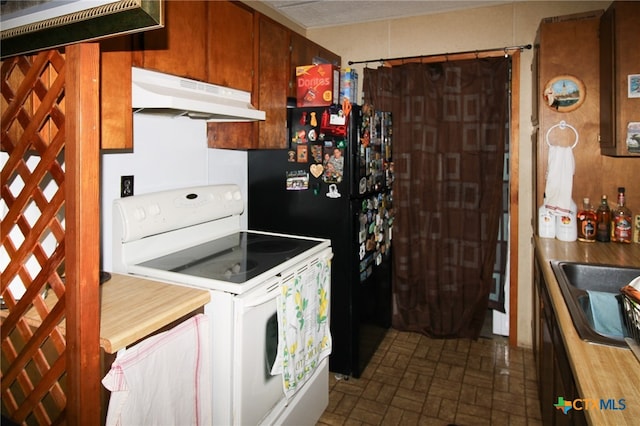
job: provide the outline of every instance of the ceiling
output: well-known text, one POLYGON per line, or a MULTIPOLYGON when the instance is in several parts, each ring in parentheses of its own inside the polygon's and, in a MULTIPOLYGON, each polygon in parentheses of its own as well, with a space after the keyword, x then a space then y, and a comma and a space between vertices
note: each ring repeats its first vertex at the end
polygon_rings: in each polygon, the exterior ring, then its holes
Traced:
POLYGON ((331 26, 352 24, 420 15, 433 14, 465 9, 509 3, 514 1, 454 0, 441 1, 433 0, 414 0, 408 1, 398 0, 265 0, 262 2, 276 10, 281 14, 306 29, 331 26))

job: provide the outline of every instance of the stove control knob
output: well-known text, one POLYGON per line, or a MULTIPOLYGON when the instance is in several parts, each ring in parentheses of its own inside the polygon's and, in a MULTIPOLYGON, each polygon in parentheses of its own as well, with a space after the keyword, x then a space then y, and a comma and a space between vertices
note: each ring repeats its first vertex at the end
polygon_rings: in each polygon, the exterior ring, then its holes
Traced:
POLYGON ((233 198, 236 202, 237 201, 241 200, 242 196, 240 191, 235 191, 233 194, 233 198))
POLYGON ((160 206, 157 204, 153 204, 148 207, 149 214, 152 216, 156 216, 160 214, 160 206))
POLYGON ((225 192, 224 195, 225 200, 230 201, 232 200, 233 196, 234 195, 230 192, 225 192))
POLYGON ((144 209, 140 207, 134 209, 133 215, 136 220, 141 221, 145 219, 146 215, 144 209))

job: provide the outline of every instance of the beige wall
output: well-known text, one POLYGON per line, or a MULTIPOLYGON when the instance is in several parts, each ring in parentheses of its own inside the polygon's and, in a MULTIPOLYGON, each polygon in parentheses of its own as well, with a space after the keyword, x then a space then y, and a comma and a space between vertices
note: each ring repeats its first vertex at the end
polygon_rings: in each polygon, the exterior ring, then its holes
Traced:
MULTIPOLYGON (((310 39, 340 55, 344 67, 351 61, 459 52, 498 48, 507 46, 533 44, 540 21, 544 18, 607 8, 612 1, 523 1, 505 5, 472 9, 447 13, 381 21, 357 25, 329 27, 308 30, 305 35, 310 39)), ((532 160, 531 124, 532 86, 531 62, 533 54, 532 50, 526 50, 521 54, 520 109, 519 216, 518 312, 517 340, 519 346, 530 347, 532 343, 531 326, 533 252, 532 241, 533 182, 535 170, 532 160)), ((251 6, 303 34, 302 30, 289 22, 278 19, 268 7, 251 2, 251 6)), ((353 65, 361 77, 364 65, 353 65)), ((380 66, 377 60, 366 65, 370 67, 380 66)), ((366 2, 362 2, 362 7, 366 7, 366 2)))

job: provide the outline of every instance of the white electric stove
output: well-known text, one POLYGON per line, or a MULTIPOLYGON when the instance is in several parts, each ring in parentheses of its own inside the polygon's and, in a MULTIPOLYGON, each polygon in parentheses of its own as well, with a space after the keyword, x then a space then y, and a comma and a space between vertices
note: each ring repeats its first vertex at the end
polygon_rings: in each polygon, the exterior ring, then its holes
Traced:
POLYGON ((312 377, 291 397, 284 396, 282 375, 271 375, 278 345, 278 327, 276 299, 284 282, 304 276, 303 271, 320 262, 329 264, 332 254, 329 240, 245 230, 240 230, 240 215, 244 209, 244 201, 237 185, 213 185, 158 192, 114 200, 113 272, 142 276, 169 283, 210 290, 211 301, 204 309, 210 320, 211 333, 212 407, 214 424, 314 424, 328 404, 328 359, 322 360, 312 377))

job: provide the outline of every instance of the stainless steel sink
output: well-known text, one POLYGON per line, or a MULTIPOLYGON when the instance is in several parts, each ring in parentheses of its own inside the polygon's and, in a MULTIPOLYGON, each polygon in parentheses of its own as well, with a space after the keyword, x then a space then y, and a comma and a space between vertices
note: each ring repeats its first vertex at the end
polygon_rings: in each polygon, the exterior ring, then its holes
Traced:
POLYGON ((555 261, 551 261, 551 266, 558 282, 574 325, 580 337, 584 340, 595 343, 623 347, 627 346, 624 337, 617 338, 599 333, 594 327, 588 291, 590 290, 610 293, 618 295, 621 288, 640 275, 640 267, 627 267, 608 265, 555 261))

